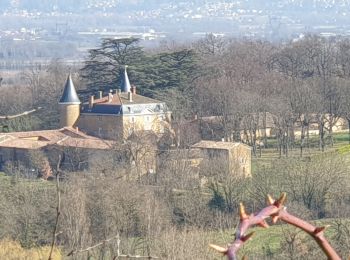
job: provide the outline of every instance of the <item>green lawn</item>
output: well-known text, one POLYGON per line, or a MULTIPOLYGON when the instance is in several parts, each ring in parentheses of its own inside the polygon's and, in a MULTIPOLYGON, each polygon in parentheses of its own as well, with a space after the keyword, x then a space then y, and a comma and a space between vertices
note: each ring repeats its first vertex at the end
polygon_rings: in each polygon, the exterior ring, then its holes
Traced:
POLYGON ((17 183, 25 183, 25 185, 36 186, 39 188, 39 187, 46 188, 49 186, 47 185, 54 187, 55 185, 55 183, 54 182, 46 181, 42 179, 29 179, 13 176, 9 176, 4 173, 5 172, 0 172, 0 191, 4 191, 17 183))
MULTIPOLYGON (((309 148, 304 146, 303 153, 303 157, 306 158, 311 157, 315 155, 329 152, 333 152, 337 151, 339 154, 343 154, 350 153, 350 146, 348 140, 348 133, 339 133, 333 135, 334 144, 332 147, 328 139, 325 137, 326 143, 325 151, 323 152, 319 149, 318 144, 318 137, 313 135, 310 139, 310 144, 309 148)), ((279 153, 276 147, 276 140, 269 140, 269 148, 262 149, 262 153, 260 157, 258 150, 257 154, 257 158, 253 156, 252 161, 252 171, 254 172, 258 164, 269 165, 274 161, 278 160, 280 158, 279 153)), ((288 157, 290 158, 297 157, 301 157, 300 148, 297 143, 295 147, 291 147, 288 152, 288 157)), ((286 155, 282 154, 281 158, 286 158, 286 155)))

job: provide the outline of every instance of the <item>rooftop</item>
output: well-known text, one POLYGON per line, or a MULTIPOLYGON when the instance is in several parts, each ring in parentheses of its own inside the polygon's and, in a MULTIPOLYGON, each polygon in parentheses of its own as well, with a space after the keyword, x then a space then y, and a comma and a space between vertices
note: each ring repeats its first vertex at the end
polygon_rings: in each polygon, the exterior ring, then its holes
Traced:
MULTIPOLYGON (((132 94, 132 100, 129 100, 129 93, 119 93, 117 94, 113 94, 110 98, 107 96, 94 100, 93 107, 89 109, 89 103, 87 102, 83 104, 82 113, 86 113, 109 114, 123 114, 128 111, 123 111, 122 107, 125 106, 136 105, 161 104, 161 101, 136 94, 132 94)), ((153 111, 156 112, 158 111, 153 111)))
POLYGON ((250 147, 242 143, 235 142, 211 141, 207 140, 203 140, 191 146, 193 148, 210 149, 214 149, 229 150, 231 149, 239 146, 242 145, 246 146, 247 148, 251 148, 250 147))
POLYGON ((121 93, 119 94, 121 102, 124 105, 141 104, 146 104, 163 103, 161 101, 147 97, 140 95, 136 94, 132 94, 132 101, 129 101, 128 97, 128 93, 121 93))
POLYGON ((36 149, 43 148, 50 145, 57 145, 59 146, 70 147, 92 149, 110 149, 113 144, 111 141, 107 141, 102 139, 87 135, 78 130, 68 127, 55 130, 32 131, 26 132, 18 132, 8 133, 0 135, 0 147, 14 148, 25 149, 36 149))
POLYGON ((79 104, 81 103, 77 94, 72 80, 71 75, 69 75, 66 81, 63 93, 61 98, 59 102, 61 104, 79 104))

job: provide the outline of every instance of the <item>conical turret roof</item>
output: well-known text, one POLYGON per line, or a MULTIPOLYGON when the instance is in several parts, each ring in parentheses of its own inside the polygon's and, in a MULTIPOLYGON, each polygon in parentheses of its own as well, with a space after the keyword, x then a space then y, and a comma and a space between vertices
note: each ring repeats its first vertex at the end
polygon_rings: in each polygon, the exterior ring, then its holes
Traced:
POLYGON ((124 69, 124 72, 122 76, 121 88, 121 92, 131 92, 131 87, 127 72, 127 66, 128 68, 127 64, 124 69))
POLYGON ((64 89, 63 94, 59 102, 59 104, 79 104, 81 103, 78 96, 76 91, 70 74, 69 75, 67 78, 64 89))

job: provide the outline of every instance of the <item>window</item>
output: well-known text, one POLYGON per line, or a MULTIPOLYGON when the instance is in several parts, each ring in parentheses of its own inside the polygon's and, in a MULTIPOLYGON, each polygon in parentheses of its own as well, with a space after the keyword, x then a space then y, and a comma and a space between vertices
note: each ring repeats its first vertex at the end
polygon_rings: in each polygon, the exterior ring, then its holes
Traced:
POLYGON ((219 152, 213 149, 207 149, 207 153, 209 158, 212 159, 214 159, 215 157, 215 159, 219 157, 219 152))
POLYGON ((144 124, 144 130, 152 130, 152 125, 151 118, 148 116, 147 116, 145 121, 144 124))
POLYGON ((240 165, 241 164, 245 164, 246 163, 246 159, 244 157, 240 157, 238 158, 239 160, 240 165))

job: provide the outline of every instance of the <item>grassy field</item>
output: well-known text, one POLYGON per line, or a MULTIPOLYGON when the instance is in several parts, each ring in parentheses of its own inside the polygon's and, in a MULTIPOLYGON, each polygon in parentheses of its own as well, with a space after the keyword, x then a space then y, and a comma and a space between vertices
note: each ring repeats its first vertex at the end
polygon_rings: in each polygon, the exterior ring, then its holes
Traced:
POLYGON ((42 179, 29 179, 13 176, 9 176, 4 173, 5 172, 0 172, 0 195, 2 191, 3 192, 6 192, 9 188, 10 190, 12 186, 16 184, 25 185, 25 187, 32 187, 45 189, 50 188, 55 188, 55 183, 53 182, 49 182, 42 179))
MULTIPOLYGON (((350 150, 349 137, 347 133, 340 133, 338 134, 334 134, 333 138, 334 142, 333 147, 327 138, 324 138, 327 140, 324 152, 321 151, 318 146, 318 137, 313 135, 310 139, 310 144, 309 148, 304 146, 303 153, 303 158, 309 158, 318 154, 326 153, 331 152, 337 152, 340 154, 345 154, 349 153, 350 155, 350 150)), ((257 157, 252 156, 252 170, 256 169, 256 163, 262 164, 269 165, 276 160, 280 159, 279 153, 276 147, 276 140, 269 140, 269 148, 262 149, 261 157, 258 151, 257 157)), ((288 158, 301 157, 300 148, 296 144, 294 148, 293 146, 288 152, 288 158)), ((287 156, 282 154, 281 158, 286 158, 287 156)), ((350 162, 350 156, 349 158, 349 164, 350 162)))
MULTIPOLYGON (((4 240, 0 240, 0 259, 7 260, 20 260, 18 259, 27 260, 38 260, 47 259, 49 255, 50 251, 50 247, 48 246, 28 248, 24 248, 17 242, 5 239, 4 240)), ((60 251, 56 248, 53 251, 52 260, 59 260, 63 259, 63 257, 60 251)))

